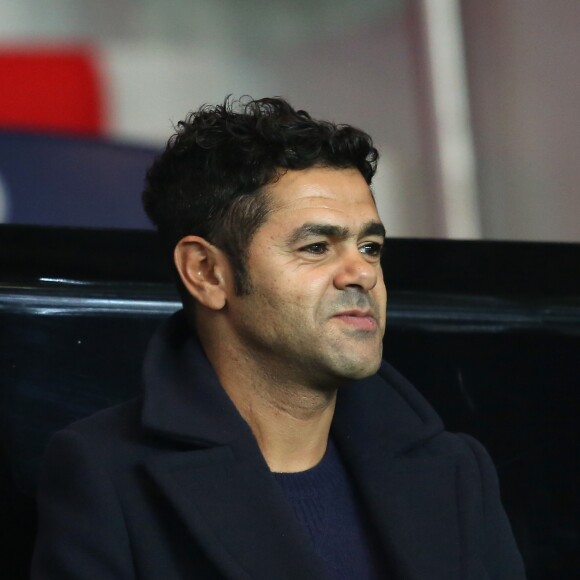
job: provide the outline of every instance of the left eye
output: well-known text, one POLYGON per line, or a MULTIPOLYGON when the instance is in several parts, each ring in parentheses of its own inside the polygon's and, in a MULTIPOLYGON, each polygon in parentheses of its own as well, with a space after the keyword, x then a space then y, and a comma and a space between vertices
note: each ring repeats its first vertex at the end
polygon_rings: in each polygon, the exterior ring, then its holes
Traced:
POLYGON ((382 249, 382 245, 378 243, 374 242, 368 242, 359 246, 359 251, 364 254, 373 257, 380 257, 382 249))

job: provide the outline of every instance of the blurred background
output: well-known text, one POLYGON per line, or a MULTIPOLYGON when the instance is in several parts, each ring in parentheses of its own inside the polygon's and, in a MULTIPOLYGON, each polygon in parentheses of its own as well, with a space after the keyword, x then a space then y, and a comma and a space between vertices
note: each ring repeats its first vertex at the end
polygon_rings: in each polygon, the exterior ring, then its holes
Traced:
POLYGON ((173 125, 204 102, 222 102, 225 95, 282 96, 316 116, 355 125, 371 133, 382 155, 374 190, 390 236, 579 241, 580 125, 575 117, 580 100, 580 1, 569 0, 98 0, 0 0, 0 222, 92 226, 147 227, 138 199, 145 168, 170 135, 173 125))

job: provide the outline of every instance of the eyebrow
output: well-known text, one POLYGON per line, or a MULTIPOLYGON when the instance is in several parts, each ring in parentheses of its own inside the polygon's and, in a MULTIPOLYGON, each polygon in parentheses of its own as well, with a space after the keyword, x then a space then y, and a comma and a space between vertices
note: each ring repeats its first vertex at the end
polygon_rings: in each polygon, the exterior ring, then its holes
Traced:
POLYGON ((368 236, 376 236, 384 238, 386 237, 386 230, 384 226, 381 222, 375 221, 371 221, 364 224, 361 233, 363 237, 368 236))
MULTIPOLYGON (((349 227, 328 224, 312 223, 306 223, 301 226, 292 232, 288 239, 289 246, 307 238, 319 236, 324 237, 347 238, 350 233, 349 227)), ((387 233, 382 223, 377 221, 371 221, 364 224, 361 230, 360 237, 371 236, 378 236, 384 238, 387 233)))

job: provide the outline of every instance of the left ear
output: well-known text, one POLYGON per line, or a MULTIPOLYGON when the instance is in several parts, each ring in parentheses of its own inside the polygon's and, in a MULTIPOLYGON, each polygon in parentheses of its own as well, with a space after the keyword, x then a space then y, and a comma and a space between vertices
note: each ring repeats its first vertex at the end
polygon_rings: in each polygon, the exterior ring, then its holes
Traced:
POLYGON ((199 303, 212 310, 221 310, 225 306, 228 294, 226 284, 228 262, 224 254, 217 248, 200 236, 186 236, 179 241, 174 250, 174 263, 182 281, 189 294, 199 303))

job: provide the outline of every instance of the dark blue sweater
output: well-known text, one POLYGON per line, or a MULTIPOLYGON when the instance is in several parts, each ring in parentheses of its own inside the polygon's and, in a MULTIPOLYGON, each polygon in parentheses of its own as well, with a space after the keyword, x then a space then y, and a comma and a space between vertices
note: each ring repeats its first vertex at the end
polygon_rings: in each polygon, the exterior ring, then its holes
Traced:
POLYGON ((329 440, 328 448, 321 462, 309 470, 296 473, 275 473, 274 475, 291 503, 298 519, 303 523, 310 537, 315 550, 325 563, 329 580, 373 580, 384 579, 383 565, 359 499, 334 444, 329 440))

